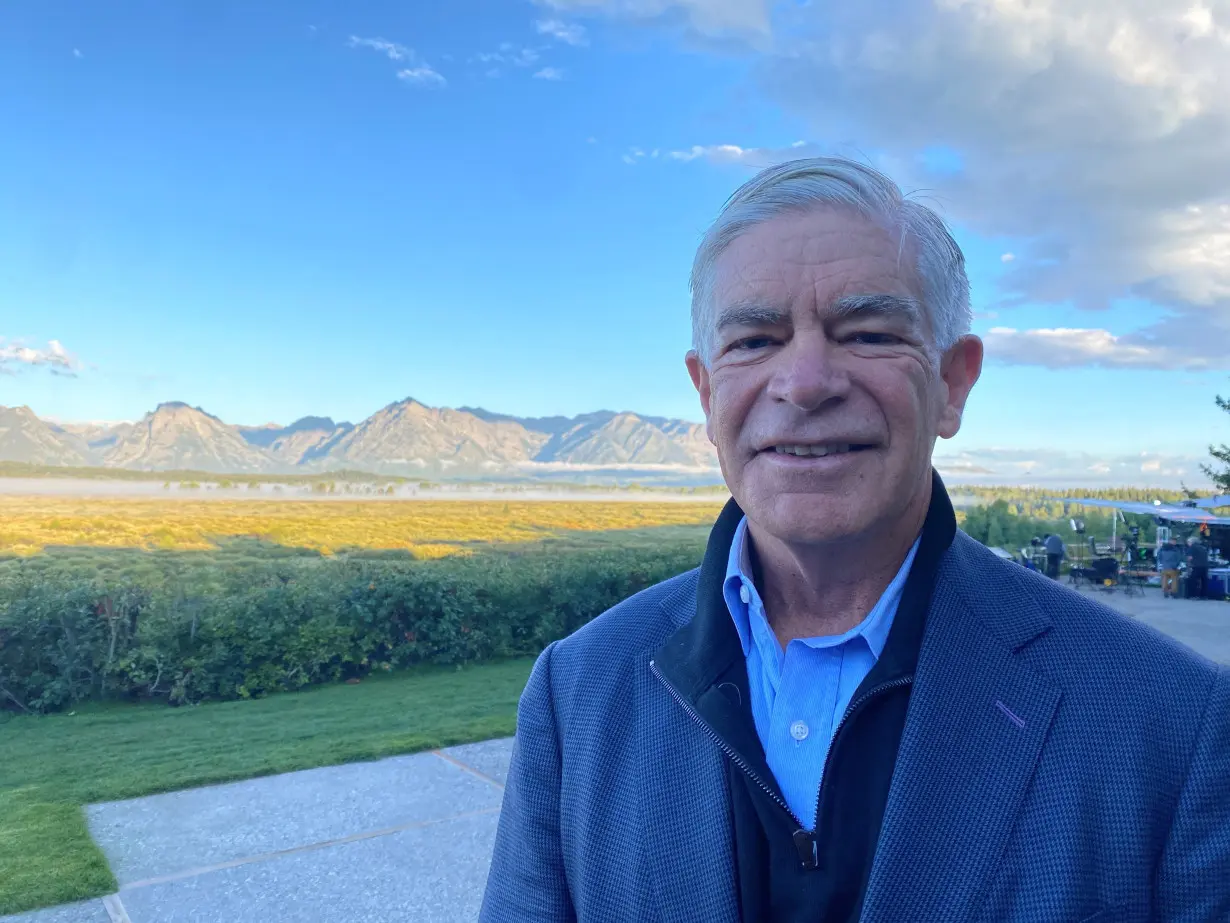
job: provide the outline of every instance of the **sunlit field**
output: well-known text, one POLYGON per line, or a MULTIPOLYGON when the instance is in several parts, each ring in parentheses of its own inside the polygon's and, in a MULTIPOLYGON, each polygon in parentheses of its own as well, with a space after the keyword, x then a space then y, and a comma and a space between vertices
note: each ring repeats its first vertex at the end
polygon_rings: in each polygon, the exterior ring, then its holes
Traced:
POLYGON ((404 550, 422 559, 466 553, 475 545, 532 542, 565 534, 712 524, 721 503, 561 501, 415 500, 311 502, 303 501, 156 500, 94 497, 0 496, 0 555, 32 555, 53 547, 129 548, 151 550, 212 550, 229 540, 248 538, 288 547, 309 549, 327 555, 354 549, 404 550))

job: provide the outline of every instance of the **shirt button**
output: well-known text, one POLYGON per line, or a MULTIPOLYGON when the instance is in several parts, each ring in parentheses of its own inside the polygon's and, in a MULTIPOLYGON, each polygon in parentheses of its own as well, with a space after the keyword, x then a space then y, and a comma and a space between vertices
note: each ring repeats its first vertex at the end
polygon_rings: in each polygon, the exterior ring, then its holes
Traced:
POLYGON ((790 727, 790 735, 797 741, 801 741, 807 738, 809 733, 809 729, 806 723, 800 720, 793 723, 790 727))
POLYGON ((751 595, 749 587, 745 584, 742 584, 740 588, 739 595, 741 600, 745 605, 750 603, 751 595))

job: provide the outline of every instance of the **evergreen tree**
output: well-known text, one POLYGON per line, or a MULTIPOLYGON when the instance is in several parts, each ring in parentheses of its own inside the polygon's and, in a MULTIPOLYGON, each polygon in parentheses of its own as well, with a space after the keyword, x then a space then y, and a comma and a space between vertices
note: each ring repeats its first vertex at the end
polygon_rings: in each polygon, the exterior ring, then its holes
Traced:
MULTIPOLYGON (((1230 445, 1223 443, 1219 446, 1209 445, 1209 450, 1212 457, 1225 466, 1219 470, 1209 465, 1202 465, 1202 470, 1212 479, 1219 489, 1230 492, 1230 445)), ((1218 395, 1215 401, 1220 409, 1230 414, 1230 400, 1218 395)))

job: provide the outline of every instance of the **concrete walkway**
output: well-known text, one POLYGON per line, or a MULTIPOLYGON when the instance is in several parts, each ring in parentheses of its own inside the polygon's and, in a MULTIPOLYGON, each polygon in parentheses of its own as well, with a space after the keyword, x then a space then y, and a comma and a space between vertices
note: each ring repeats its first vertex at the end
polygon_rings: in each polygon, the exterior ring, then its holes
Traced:
POLYGON ((477 918, 511 751, 511 740, 498 740, 427 753, 319 769, 86 807, 91 832, 105 853, 120 884, 119 893, 109 898, 3 918, 3 923, 229 923, 248 920, 282 923, 358 920, 387 923, 415 920, 467 923, 477 918))
POLYGON ((1106 590, 1082 586, 1079 592, 1123 613, 1153 626, 1213 660, 1230 665, 1230 602, 1210 600, 1164 599, 1158 587, 1143 587, 1143 594, 1134 593, 1127 595, 1118 589, 1106 590))
MULTIPOLYGON (((469 923, 477 917, 511 751, 511 740, 499 740, 422 754, 326 768, 87 807, 90 828, 120 882, 120 893, 109 898, 0 919, 1 923, 229 923, 260 920, 264 923, 319 923, 325 921, 469 923)), ((1085 588, 1082 592, 1168 633, 1210 657, 1230 664, 1230 602, 1163 600, 1157 588, 1146 588, 1143 596, 1085 588)))

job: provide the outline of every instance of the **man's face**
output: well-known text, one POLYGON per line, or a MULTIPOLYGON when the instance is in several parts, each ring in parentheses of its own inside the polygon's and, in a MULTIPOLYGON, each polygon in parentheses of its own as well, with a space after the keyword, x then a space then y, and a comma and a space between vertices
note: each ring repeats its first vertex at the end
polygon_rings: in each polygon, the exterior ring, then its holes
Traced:
POLYGON ((717 343, 706 368, 693 353, 687 358, 727 485, 753 524, 785 543, 819 544, 889 529, 926 499, 934 439, 956 435, 965 401, 981 368, 981 342, 968 336, 947 352, 937 372, 930 357, 932 339, 910 248, 900 249, 894 235, 850 210, 829 208, 778 217, 754 227, 735 240, 716 262, 711 305, 717 343))

